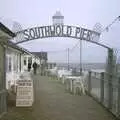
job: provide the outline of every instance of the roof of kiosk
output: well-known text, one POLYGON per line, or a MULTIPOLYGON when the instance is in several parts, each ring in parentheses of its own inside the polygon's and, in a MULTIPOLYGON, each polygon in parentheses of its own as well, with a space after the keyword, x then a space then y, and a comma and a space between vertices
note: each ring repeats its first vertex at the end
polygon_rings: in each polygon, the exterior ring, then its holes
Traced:
POLYGON ((8 29, 10 28, 8 28, 3 24, 0 22, 0 38, 5 40, 6 39, 12 39, 10 38, 15 37, 15 34, 10 30, 8 29))

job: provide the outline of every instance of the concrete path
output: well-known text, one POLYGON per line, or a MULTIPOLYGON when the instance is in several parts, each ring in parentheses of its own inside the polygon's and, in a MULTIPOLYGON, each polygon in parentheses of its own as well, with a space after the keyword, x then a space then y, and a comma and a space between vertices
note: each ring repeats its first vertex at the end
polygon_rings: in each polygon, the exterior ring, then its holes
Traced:
POLYGON ((37 76, 34 77, 35 83, 35 89, 36 93, 35 96, 36 100, 34 108, 34 115, 36 118, 36 120, 114 120, 114 118, 102 107, 91 98, 87 96, 82 96, 72 95, 66 91, 64 85, 60 83, 60 82, 56 80, 52 80, 47 77, 37 76))
POLYGON ((33 77, 34 81, 35 97, 35 102, 32 108, 22 108, 10 107, 8 113, 2 118, 0 120, 114 120, 113 116, 102 107, 98 104, 91 98, 87 96, 84 96, 72 95, 66 91, 64 85, 60 83, 60 82, 56 80, 52 80, 47 77, 43 77, 39 75, 37 75, 33 77))

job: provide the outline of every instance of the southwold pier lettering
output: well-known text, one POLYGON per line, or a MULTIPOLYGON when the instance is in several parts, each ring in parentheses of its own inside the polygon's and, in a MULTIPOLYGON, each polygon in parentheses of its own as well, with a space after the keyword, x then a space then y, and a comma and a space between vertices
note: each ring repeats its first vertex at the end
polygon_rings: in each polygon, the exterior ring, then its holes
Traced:
POLYGON ((65 25, 53 25, 49 26, 35 27, 34 28, 26 29, 17 33, 18 35, 21 34, 22 34, 22 39, 16 43, 20 43, 24 41, 28 41, 30 40, 42 38, 53 37, 68 37, 75 38, 83 40, 92 41, 94 37, 98 37, 99 39, 100 33, 90 30, 80 27, 71 26, 65 25))

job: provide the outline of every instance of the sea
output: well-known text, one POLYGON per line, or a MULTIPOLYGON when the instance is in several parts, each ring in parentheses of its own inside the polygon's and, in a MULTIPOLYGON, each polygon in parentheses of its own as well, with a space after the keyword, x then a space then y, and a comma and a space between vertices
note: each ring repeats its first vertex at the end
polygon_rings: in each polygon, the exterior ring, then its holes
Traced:
MULTIPOLYGON (((91 71, 100 72, 104 72, 106 67, 106 63, 83 63, 82 66, 82 70, 85 71, 91 71)), ((57 63, 57 67, 60 69, 65 68, 63 69, 68 69, 69 66, 69 69, 77 69, 75 70, 79 72, 80 70, 80 64, 78 63, 68 63, 70 64, 64 63, 57 63)))

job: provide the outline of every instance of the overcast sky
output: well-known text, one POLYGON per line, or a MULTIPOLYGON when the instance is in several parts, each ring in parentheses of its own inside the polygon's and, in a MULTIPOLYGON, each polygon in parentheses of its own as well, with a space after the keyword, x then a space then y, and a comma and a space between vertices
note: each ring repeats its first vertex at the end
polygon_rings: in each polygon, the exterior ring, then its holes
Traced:
MULTIPOLYGON (((11 23, 14 21, 20 23, 23 29, 38 26, 47 25, 51 25, 52 23, 52 17, 55 13, 59 9, 64 17, 64 24, 71 25, 78 25, 86 28, 93 29, 93 26, 98 22, 104 27, 111 23, 114 19, 120 15, 120 0, 0 0, 0 15, 1 21, 2 21, 12 29, 12 27, 11 23)), ((71 48, 79 41, 75 39, 65 38, 48 38, 46 39, 40 39, 31 41, 21 44, 22 46, 31 51, 52 51, 48 53, 49 55, 49 61, 65 62, 67 59, 67 55, 66 51, 62 52, 53 52, 55 51, 64 50, 68 48, 71 48)), ((84 62, 104 62, 107 54, 107 50, 105 50, 105 49, 95 45, 87 42, 83 42, 83 56, 82 58, 84 62)), ((104 32, 101 36, 99 42, 101 42, 111 47, 115 48, 119 48, 120 44, 120 21, 116 21, 111 27, 108 32, 104 32)), ((79 43, 78 46, 72 51, 70 51, 70 62, 79 62, 79 43)))

